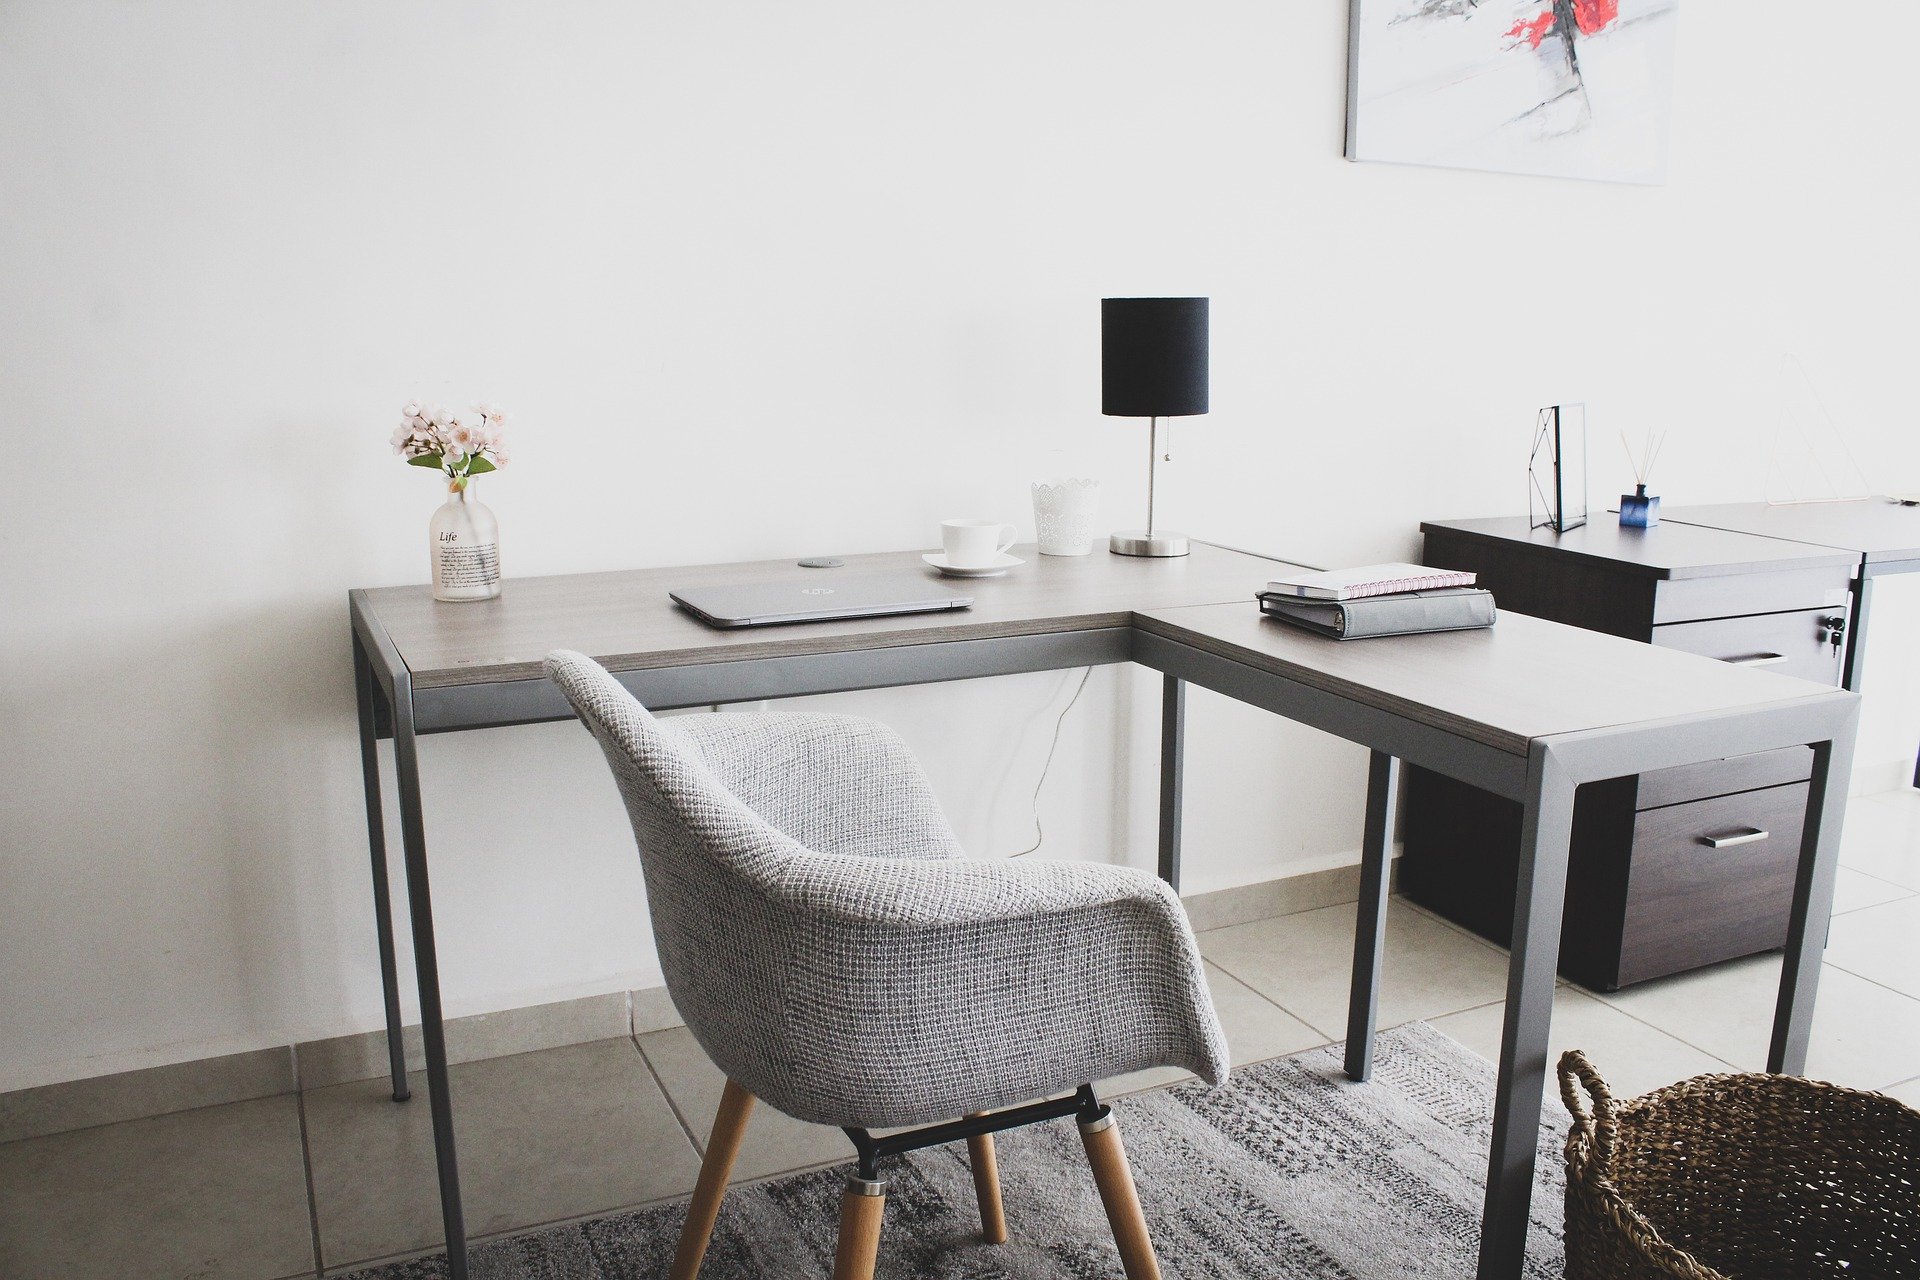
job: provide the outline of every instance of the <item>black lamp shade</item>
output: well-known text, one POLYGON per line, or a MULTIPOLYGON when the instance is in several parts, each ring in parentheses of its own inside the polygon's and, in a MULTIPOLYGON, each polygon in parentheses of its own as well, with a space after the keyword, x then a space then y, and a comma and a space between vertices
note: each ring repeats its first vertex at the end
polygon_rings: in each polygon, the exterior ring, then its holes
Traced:
POLYGON ((1102 413, 1109 416, 1160 417, 1200 415, 1208 412, 1209 298, 1107 298, 1102 300, 1102 413))

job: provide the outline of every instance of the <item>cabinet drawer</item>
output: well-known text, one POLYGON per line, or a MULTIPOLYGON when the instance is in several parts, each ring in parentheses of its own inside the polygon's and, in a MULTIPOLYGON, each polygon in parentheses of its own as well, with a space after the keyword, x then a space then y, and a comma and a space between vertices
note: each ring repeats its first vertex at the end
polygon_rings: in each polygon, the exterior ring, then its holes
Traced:
POLYGON ((1793 747, 1660 770, 1639 775, 1635 808, 1643 810, 1806 780, 1812 775, 1813 751, 1810 747, 1793 747))
POLYGON ((1832 612, 1844 612, 1849 600, 1852 568, 1838 567, 1665 580, 1658 582, 1652 622, 1660 624, 1820 608, 1832 612))
POLYGON ((1786 935, 1809 785, 1799 783, 1639 812, 1636 817, 1618 980, 1623 985, 1783 946, 1786 935))
POLYGON ((1839 684, 1843 648, 1833 645, 1824 620, 1844 617, 1844 611, 1820 609, 1654 626, 1652 644, 1682 650, 1736 664, 1753 666, 1831 685, 1839 684))

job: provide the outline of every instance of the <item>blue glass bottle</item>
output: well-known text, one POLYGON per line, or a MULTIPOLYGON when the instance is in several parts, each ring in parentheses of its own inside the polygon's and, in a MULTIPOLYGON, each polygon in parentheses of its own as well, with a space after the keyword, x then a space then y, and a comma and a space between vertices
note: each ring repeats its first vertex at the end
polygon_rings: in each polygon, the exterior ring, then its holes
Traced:
POLYGON ((1659 496, 1647 496, 1645 484, 1637 484, 1635 494, 1622 495, 1620 502, 1619 522, 1622 527, 1641 528, 1653 528, 1659 523, 1659 496))

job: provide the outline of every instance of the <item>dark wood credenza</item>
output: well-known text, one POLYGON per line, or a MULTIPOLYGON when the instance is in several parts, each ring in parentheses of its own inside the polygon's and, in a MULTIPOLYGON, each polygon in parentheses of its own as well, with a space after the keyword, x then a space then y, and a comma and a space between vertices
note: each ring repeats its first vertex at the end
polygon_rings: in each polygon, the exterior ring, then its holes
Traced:
MULTIPOLYGON (((1578 792, 1560 964, 1562 975, 1593 989, 1608 990, 1784 945, 1813 753, 1794 748, 1587 784, 1578 792)), ((1525 518, 1425 522, 1424 564, 1474 571, 1502 609, 1829 684, 1840 683, 1850 584, 1859 558, 1832 548, 1690 525, 1662 524, 1650 530, 1622 529, 1612 514, 1598 513, 1587 526, 1564 533, 1530 529, 1525 518)), ((1522 819, 1517 804, 1429 771, 1408 769, 1399 888, 1407 898, 1506 946, 1522 819)))

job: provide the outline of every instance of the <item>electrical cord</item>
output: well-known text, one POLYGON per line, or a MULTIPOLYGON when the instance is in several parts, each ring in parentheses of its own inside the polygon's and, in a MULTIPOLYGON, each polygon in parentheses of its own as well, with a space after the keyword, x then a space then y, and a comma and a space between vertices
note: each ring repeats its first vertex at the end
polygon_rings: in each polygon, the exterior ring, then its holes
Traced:
POLYGON ((1044 834, 1039 803, 1040 796, 1058 748, 1065 720, 1089 683, 1093 667, 1085 668, 1072 696, 1057 717, 1047 755, 1033 791, 1032 803, 1035 832, 1035 842, 1027 848, 1009 855, 1010 858, 1022 857, 1038 850, 1044 841, 1044 834))

